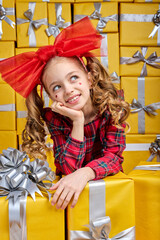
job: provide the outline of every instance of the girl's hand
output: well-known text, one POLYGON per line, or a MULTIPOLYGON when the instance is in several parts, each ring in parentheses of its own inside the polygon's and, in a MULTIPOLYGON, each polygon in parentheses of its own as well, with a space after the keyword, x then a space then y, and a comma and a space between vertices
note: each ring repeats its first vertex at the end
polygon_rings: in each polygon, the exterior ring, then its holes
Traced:
POLYGON ((51 201, 51 204, 54 205, 56 204, 56 208, 59 209, 59 208, 64 209, 65 209, 71 200, 73 198, 71 206, 73 208, 76 204, 78 200, 80 194, 86 185, 88 181, 94 179, 95 177, 95 172, 89 167, 83 167, 85 168, 81 168, 70 174, 64 177, 57 182, 51 189, 52 190, 56 190, 51 201))

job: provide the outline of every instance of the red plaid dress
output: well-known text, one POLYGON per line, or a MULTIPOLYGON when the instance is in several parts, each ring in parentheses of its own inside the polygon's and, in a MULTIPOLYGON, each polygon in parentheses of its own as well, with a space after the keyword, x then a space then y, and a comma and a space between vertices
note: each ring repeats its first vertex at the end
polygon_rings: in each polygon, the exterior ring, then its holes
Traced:
POLYGON ((89 167, 95 171, 96 177, 95 179, 101 179, 108 175, 113 175, 122 170, 122 164, 123 160, 122 153, 125 148, 125 137, 123 129, 119 129, 111 124, 111 115, 107 109, 102 116, 97 116, 95 120, 85 125, 84 126, 84 141, 80 141, 75 139, 71 137, 72 121, 68 118, 52 111, 49 107, 44 109, 43 117, 48 127, 50 133, 53 140, 53 148, 55 157, 56 173, 58 175, 62 174, 67 175, 82 167, 89 167))

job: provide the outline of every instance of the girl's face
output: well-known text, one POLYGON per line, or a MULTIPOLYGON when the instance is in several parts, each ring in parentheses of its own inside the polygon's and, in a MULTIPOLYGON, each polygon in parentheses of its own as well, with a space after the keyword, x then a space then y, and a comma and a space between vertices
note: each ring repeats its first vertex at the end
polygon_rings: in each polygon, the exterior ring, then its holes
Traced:
POLYGON ((91 106, 90 89, 91 84, 89 80, 88 79, 90 74, 86 72, 78 61, 73 58, 62 58, 64 59, 59 59, 57 60, 53 59, 48 65, 45 71, 44 72, 42 80, 44 85, 52 100, 55 101, 62 103, 64 106, 77 110, 83 110, 85 106, 87 108, 91 106))

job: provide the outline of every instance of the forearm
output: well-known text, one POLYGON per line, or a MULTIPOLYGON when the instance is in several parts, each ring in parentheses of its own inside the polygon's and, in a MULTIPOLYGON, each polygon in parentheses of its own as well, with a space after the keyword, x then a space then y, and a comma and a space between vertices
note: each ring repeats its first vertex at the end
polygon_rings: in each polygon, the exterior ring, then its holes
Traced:
POLYGON ((73 123, 73 127, 71 133, 72 138, 73 138, 80 141, 84 141, 84 120, 80 120, 78 121, 74 121, 73 123))

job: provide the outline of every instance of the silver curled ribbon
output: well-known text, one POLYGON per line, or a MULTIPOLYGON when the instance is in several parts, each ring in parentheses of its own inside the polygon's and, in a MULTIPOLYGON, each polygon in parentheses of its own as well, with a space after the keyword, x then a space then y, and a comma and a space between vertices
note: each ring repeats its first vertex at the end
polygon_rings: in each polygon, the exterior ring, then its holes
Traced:
POLYGON ((152 142, 149 148, 149 149, 151 153, 150 157, 147 159, 147 162, 151 162, 157 155, 157 162, 160 162, 160 135, 157 135, 157 137, 154 142, 152 142))
POLYGON ((101 12, 101 3, 97 3, 99 2, 95 3, 94 4, 95 10, 92 14, 88 16, 88 15, 76 15, 74 16, 75 22, 85 17, 86 16, 90 17, 88 18, 91 19, 95 19, 99 20, 96 28, 98 30, 96 31, 102 32, 104 28, 105 28, 107 23, 110 21, 117 21, 118 23, 118 14, 114 14, 109 16, 103 17, 102 16, 100 12, 101 12))
POLYGON ((140 74, 141 77, 143 77, 147 76, 147 66, 146 66, 147 64, 155 68, 156 68, 160 69, 160 64, 156 64, 159 63, 160 63, 160 57, 158 57, 156 52, 154 52, 146 59, 145 60, 145 56, 147 52, 148 47, 141 47, 142 54, 139 50, 131 57, 121 57, 120 60, 120 64, 134 64, 140 62, 144 62, 144 64, 140 74))
POLYGON ((13 15, 15 15, 15 11, 14 8, 4 8, 3 5, 3 0, 0 0, 0 41, 2 38, 3 33, 2 26, 2 21, 5 21, 7 23, 13 28, 15 27, 15 22, 14 22, 6 16, 13 15))
POLYGON ((153 17, 153 22, 155 25, 153 29, 153 30, 149 36, 149 38, 152 37, 153 38, 157 31, 158 33, 158 38, 157 36, 158 41, 158 45, 160 45, 160 8, 155 15, 153 17))
POLYGON ((47 18, 45 18, 37 20, 33 20, 34 13, 35 9, 36 3, 32 2, 29 2, 29 8, 28 10, 24 12, 24 16, 28 19, 25 19, 17 18, 17 25, 25 23, 29 23, 28 33, 29 39, 29 46, 32 47, 36 47, 36 40, 35 31, 33 30, 38 29, 43 25, 48 25, 48 23, 47 18))
POLYGON ((49 24, 49 28, 48 28, 45 30, 48 37, 50 37, 52 35, 55 37, 57 37, 60 32, 60 29, 63 29, 71 25, 71 23, 69 22, 65 22, 65 20, 63 19, 61 15, 62 13, 62 4, 60 3, 55 3, 56 17, 56 21, 55 25, 49 24))
POLYGON ((55 174, 50 169, 47 162, 37 159, 31 161, 26 153, 13 148, 9 148, 6 150, 2 150, 3 154, 0 154, 0 197, 6 196, 9 201, 9 216, 10 236, 10 240, 18 239, 16 240, 26 239, 26 228, 25 224, 26 220, 26 211, 25 213, 27 197, 29 194, 35 202, 35 192, 42 196, 43 194, 47 195, 50 200, 51 195, 48 190, 52 186, 52 182, 55 178, 55 174), (16 236, 14 235, 16 231, 16 236))

